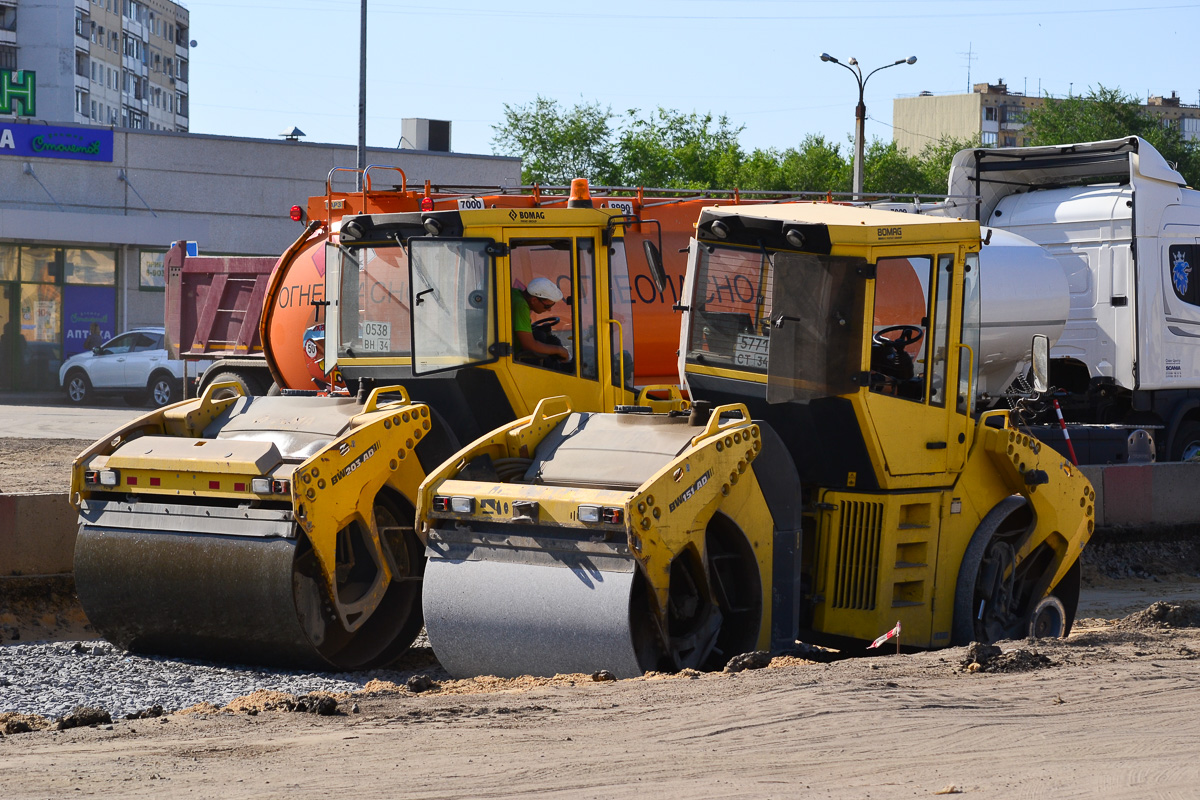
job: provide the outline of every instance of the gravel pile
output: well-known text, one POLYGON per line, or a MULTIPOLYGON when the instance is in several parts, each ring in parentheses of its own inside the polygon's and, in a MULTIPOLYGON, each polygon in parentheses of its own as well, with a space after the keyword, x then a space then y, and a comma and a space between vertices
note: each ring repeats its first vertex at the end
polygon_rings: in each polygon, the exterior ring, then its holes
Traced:
POLYGON ((53 719, 68 714, 79 706, 103 709, 116 718, 158 705, 169 712, 206 702, 222 707, 234 699, 261 690, 303 695, 314 692, 340 693, 358 690, 374 678, 403 685, 414 671, 376 670, 348 673, 304 673, 249 666, 232 666, 130 654, 103 641, 0 645, 0 711, 39 715, 53 719))

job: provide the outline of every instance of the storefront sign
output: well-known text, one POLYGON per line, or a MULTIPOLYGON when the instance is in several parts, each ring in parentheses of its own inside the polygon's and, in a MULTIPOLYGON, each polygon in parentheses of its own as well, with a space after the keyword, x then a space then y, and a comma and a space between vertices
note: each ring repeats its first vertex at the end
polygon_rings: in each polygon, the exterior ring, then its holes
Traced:
POLYGON ((0 70, 0 114, 15 114, 19 116, 36 116, 36 87, 35 83, 36 73, 28 70, 0 70))
POLYGON ((64 286, 63 318, 64 357, 68 357, 85 350, 85 345, 93 322, 97 325, 103 342, 114 336, 116 331, 115 297, 115 287, 81 286, 64 286))
POLYGON ((113 131, 108 129, 59 127, 23 124, 0 124, 0 156, 7 156, 68 159, 113 162, 113 131))

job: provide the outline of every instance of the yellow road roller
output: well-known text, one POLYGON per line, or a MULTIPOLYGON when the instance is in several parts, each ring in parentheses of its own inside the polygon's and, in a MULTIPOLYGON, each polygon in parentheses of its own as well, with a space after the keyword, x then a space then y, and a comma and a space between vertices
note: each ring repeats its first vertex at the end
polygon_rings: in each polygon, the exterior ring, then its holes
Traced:
MULTIPOLYGON (((607 414, 577 408, 568 397, 543 400, 532 414, 481 437, 429 475, 420 489, 418 532, 428 543, 422 603, 429 639, 440 661, 454 676, 611 672, 623 678, 652 670, 717 667, 745 650, 794 648, 796 640, 855 650, 898 628, 898 645, 909 650, 1033 635, 1067 635, 1074 618, 1080 586, 1079 557, 1094 528, 1094 489, 1075 466, 1012 424, 1007 412, 976 410, 980 353, 979 223, 828 204, 783 204, 768 208, 704 210, 690 246, 679 359, 694 406, 688 412, 628 408, 607 414)), ((1035 389, 1043 390, 1048 341, 1032 329, 1026 352, 1035 389)))
MULTIPOLYGON (((584 207, 523 211, 489 208, 346 216, 329 236, 324 255, 324 349, 313 377, 340 375, 349 393, 284 392, 283 396, 250 397, 235 383, 212 383, 200 397, 154 411, 110 434, 80 455, 73 467, 72 498, 81 513, 74 574, 82 606, 99 634, 134 651, 332 669, 354 669, 386 664, 405 650, 420 630, 424 543, 413 530, 417 489, 426 475, 467 442, 507 421, 529 414, 541 397, 565 394, 578 409, 605 410, 636 404, 663 410, 685 405, 677 386, 633 387, 635 329, 624 240, 625 226, 640 222, 617 209, 584 207)), ((656 248, 648 247, 656 282, 666 285, 656 248)))

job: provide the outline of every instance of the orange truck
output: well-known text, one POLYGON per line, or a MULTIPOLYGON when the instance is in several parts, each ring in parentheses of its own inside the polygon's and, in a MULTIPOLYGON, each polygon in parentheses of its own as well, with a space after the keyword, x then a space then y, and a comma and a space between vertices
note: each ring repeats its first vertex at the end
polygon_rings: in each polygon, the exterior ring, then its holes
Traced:
MULTIPOLYGON (((305 333, 324 321, 326 231, 337 230, 344 216, 458 209, 511 208, 516 213, 566 207, 569 197, 565 187, 471 187, 410 189, 403 171, 393 167, 367 167, 363 191, 334 192, 332 184, 339 167, 329 172, 325 194, 310 197, 306 207, 293 206, 291 217, 306 226, 295 242, 278 258, 191 256, 180 242, 167 254, 166 328, 171 355, 188 363, 212 362, 198 384, 198 393, 215 381, 238 383, 247 394, 266 394, 272 385, 288 389, 314 389, 313 353, 306 353, 305 333)), ((639 333, 634 348, 635 384, 678 383, 676 357, 679 318, 674 309, 681 299, 687 245, 703 206, 767 203, 808 198, 827 199, 823 194, 722 191, 684 192, 623 187, 595 187, 590 191, 597 208, 616 208, 645 222, 628 226, 629 281, 618 290, 628 294, 639 333), (659 291, 641 247, 642 240, 660 241, 667 286, 659 291)), ((735 295, 748 289, 732 285, 713 289, 735 295)))

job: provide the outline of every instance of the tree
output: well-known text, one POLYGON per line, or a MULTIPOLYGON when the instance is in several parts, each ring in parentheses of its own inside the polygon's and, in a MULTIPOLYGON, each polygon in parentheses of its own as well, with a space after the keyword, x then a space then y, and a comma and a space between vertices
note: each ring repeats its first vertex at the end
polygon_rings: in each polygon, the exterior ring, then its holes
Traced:
POLYGON ((516 106, 504 105, 504 122, 494 126, 493 148, 498 154, 522 157, 522 180, 526 183, 567 184, 575 177, 584 177, 597 184, 619 183, 619 174, 613 158, 614 148, 611 110, 596 103, 581 103, 568 110, 559 106, 558 102, 539 95, 532 104, 516 106))
POLYGON ((936 142, 927 143, 919 155, 919 160, 924 179, 925 193, 939 195, 947 191, 950 167, 954 156, 962 150, 981 147, 981 137, 977 135, 969 139, 961 139, 950 136, 944 136, 936 142))
POLYGON ((1177 164, 1180 171, 1190 184, 1200 178, 1200 149, 1195 142, 1185 140, 1178 124, 1163 124, 1161 119, 1146 112, 1137 97, 1102 86, 1089 90, 1088 95, 1063 98, 1044 98, 1042 105, 1027 111, 1027 128, 1032 131, 1030 145, 1052 145, 1113 139, 1135 135, 1144 138, 1169 161, 1177 164))
POLYGON ((843 156, 839 146, 826 140, 823 135, 809 135, 805 136, 799 150, 785 151, 780 168, 793 190, 803 191, 848 192, 852 186, 852 175, 851 150, 847 149, 847 156, 843 156))
MULTIPOLYGON (((496 152, 523 158, 522 179, 528 183, 564 184, 579 176, 601 185, 630 185, 682 189, 730 189, 849 193, 851 186, 850 150, 817 135, 807 135, 797 147, 756 149, 747 156, 738 141, 743 128, 732 126, 727 117, 659 108, 647 117, 634 108, 615 121, 611 110, 594 103, 580 103, 567 110, 551 99, 539 96, 531 105, 505 106, 505 120, 494 127, 493 147, 496 152)), ((864 169, 865 191, 903 195, 944 193, 952 154, 973 144, 948 138, 926 147, 919 156, 908 156, 891 143, 873 140, 866 149, 864 169)))
POLYGON ((636 109, 630 110, 617 143, 617 156, 625 183, 643 186, 700 189, 727 186, 736 181, 743 155, 738 139, 743 127, 732 128, 726 116, 715 118, 710 114, 685 113, 661 108, 647 118, 640 118, 636 109))
POLYGON ((895 142, 886 142, 874 137, 865 149, 863 176, 863 191, 869 193, 892 194, 914 194, 929 193, 919 158, 907 154, 898 147, 895 142))

